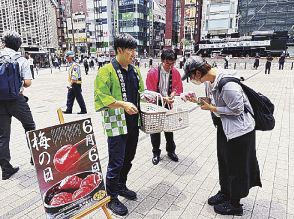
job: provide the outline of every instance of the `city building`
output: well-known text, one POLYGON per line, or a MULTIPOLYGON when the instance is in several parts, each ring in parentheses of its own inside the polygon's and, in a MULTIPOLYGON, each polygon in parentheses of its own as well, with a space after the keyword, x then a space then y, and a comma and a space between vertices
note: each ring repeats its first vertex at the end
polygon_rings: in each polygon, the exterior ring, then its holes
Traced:
POLYGON ((18 0, 0 0, 0 6, 1 10, 0 17, 0 35, 6 30, 14 30, 18 32, 22 37, 23 42, 22 47, 27 51, 36 51, 57 48, 58 46, 57 24, 56 19, 56 10, 58 6, 57 2, 54 0, 40 0, 36 1, 18 0))
POLYGON ((181 42, 184 36, 183 37, 184 25, 184 0, 169 0, 167 1, 166 2, 166 19, 165 40, 165 48, 168 48, 177 50, 181 46, 181 42))
MULTIPOLYGON (((87 4, 91 1, 83 0, 70 0, 72 3, 72 13, 83 12, 85 14, 87 14, 87 9, 88 5, 87 4)), ((94 0, 92 0, 93 3, 94 0)))
POLYGON ((67 46, 66 40, 67 36, 66 35, 66 31, 67 27, 65 26, 66 24, 65 7, 62 0, 58 0, 57 2, 58 6, 56 11, 57 25, 58 44, 58 45, 60 52, 65 50, 68 49, 68 44, 67 46))
POLYGON ((84 12, 76 12, 72 14, 72 17, 68 17, 67 20, 67 27, 68 35, 67 42, 69 42, 70 46, 71 49, 81 54, 86 55, 88 54, 87 33, 86 35, 86 16, 84 12))
POLYGON ((200 40, 201 24, 202 4, 202 0, 185 0, 184 22, 184 28, 185 26, 184 33, 184 38, 182 41, 183 46, 183 50, 187 53, 189 53, 194 52, 194 48, 195 44, 198 44, 200 40))
POLYGON ((87 15, 86 19, 87 27, 87 31, 88 45, 90 49, 91 54, 109 54, 109 50, 110 51, 114 50, 109 46, 113 44, 113 34, 114 28, 113 21, 114 17, 113 12, 114 6, 112 0, 87 0, 87 15))
POLYGON ((115 33, 130 33, 133 37, 137 39, 138 47, 138 54, 147 54, 149 38, 149 26, 150 28, 149 15, 150 9, 152 5, 153 0, 136 0, 132 1, 128 0, 114 0, 114 4, 116 8, 114 10, 118 14, 114 14, 114 25, 115 33))
POLYGON ((149 33, 150 31, 149 37, 150 35, 149 46, 150 56, 158 56, 160 53, 160 51, 163 47, 164 43, 164 36, 165 24, 166 20, 165 17, 166 15, 165 2, 155 0, 153 3, 152 7, 152 11, 150 14, 150 24, 149 33))
POLYGON ((238 6, 238 0, 209 0, 203 1, 202 14, 201 40, 203 39, 221 35, 225 37, 238 32, 238 18, 237 14, 238 6))
POLYGON ((239 31, 241 35, 250 35, 254 31, 290 31, 294 24, 294 0, 270 0, 272 1, 264 0, 253 1, 251 0, 239 0, 239 31))

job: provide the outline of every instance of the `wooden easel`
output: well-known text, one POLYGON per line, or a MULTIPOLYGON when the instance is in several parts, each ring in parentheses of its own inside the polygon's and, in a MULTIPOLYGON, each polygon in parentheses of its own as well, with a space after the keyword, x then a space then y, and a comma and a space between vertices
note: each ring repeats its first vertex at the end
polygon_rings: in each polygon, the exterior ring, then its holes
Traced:
MULTIPOLYGON (((72 217, 71 219, 79 219, 87 215, 95 210, 99 209, 97 208, 102 208, 103 211, 107 218, 108 219, 112 219, 112 217, 108 210, 106 206, 107 203, 110 202, 110 197, 108 196, 101 200, 97 203, 84 211, 72 217)), ((57 111, 58 117, 60 124, 64 124, 64 120, 63 113, 60 107, 59 109, 58 107, 57 111)))

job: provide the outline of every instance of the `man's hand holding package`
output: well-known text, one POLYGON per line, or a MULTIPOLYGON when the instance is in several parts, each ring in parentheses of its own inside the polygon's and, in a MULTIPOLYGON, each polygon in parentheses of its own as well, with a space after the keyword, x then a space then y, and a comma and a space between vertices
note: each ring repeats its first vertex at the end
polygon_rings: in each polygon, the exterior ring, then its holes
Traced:
POLYGON ((170 104, 174 103, 174 98, 172 97, 163 97, 163 99, 166 104, 170 104))

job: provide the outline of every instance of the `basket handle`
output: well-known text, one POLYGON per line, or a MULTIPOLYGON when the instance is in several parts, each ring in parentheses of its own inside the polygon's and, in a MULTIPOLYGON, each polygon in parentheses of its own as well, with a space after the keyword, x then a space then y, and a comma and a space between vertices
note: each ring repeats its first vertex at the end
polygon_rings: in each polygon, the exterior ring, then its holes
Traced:
MULTIPOLYGON (((173 107, 174 105, 173 110, 174 108, 176 112, 177 110, 178 112, 179 100, 176 100, 179 98, 175 98, 178 96, 175 96, 174 99, 173 107)), ((168 109, 171 110, 172 109, 171 106, 173 104, 166 104, 168 105, 168 109)))
POLYGON ((163 106, 164 101, 163 103, 163 98, 161 94, 159 93, 157 93, 156 99, 156 103, 158 107, 159 105, 159 97, 163 106))

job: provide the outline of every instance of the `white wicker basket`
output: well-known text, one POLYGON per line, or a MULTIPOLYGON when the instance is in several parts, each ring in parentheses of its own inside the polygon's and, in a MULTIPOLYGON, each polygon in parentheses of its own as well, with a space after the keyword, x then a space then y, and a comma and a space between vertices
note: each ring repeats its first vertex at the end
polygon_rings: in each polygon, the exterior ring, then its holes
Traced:
POLYGON ((178 130, 183 129, 189 126, 189 111, 190 110, 186 109, 175 107, 175 109, 169 110, 166 114, 164 126, 163 131, 168 132, 170 132, 178 130))
POLYGON ((148 103, 142 103, 140 104, 141 112, 141 120, 142 124, 140 128, 142 131, 148 134, 158 133, 163 131, 164 123, 165 119, 165 115, 168 110, 160 106, 154 104, 148 103))
POLYGON ((163 99, 161 95, 157 94, 156 100, 157 104, 147 103, 142 103, 140 104, 141 116, 141 125, 140 129, 144 132, 148 134, 158 133, 163 131, 164 124, 165 120, 165 115, 168 110, 166 108, 159 106, 159 97, 163 103, 163 99))

